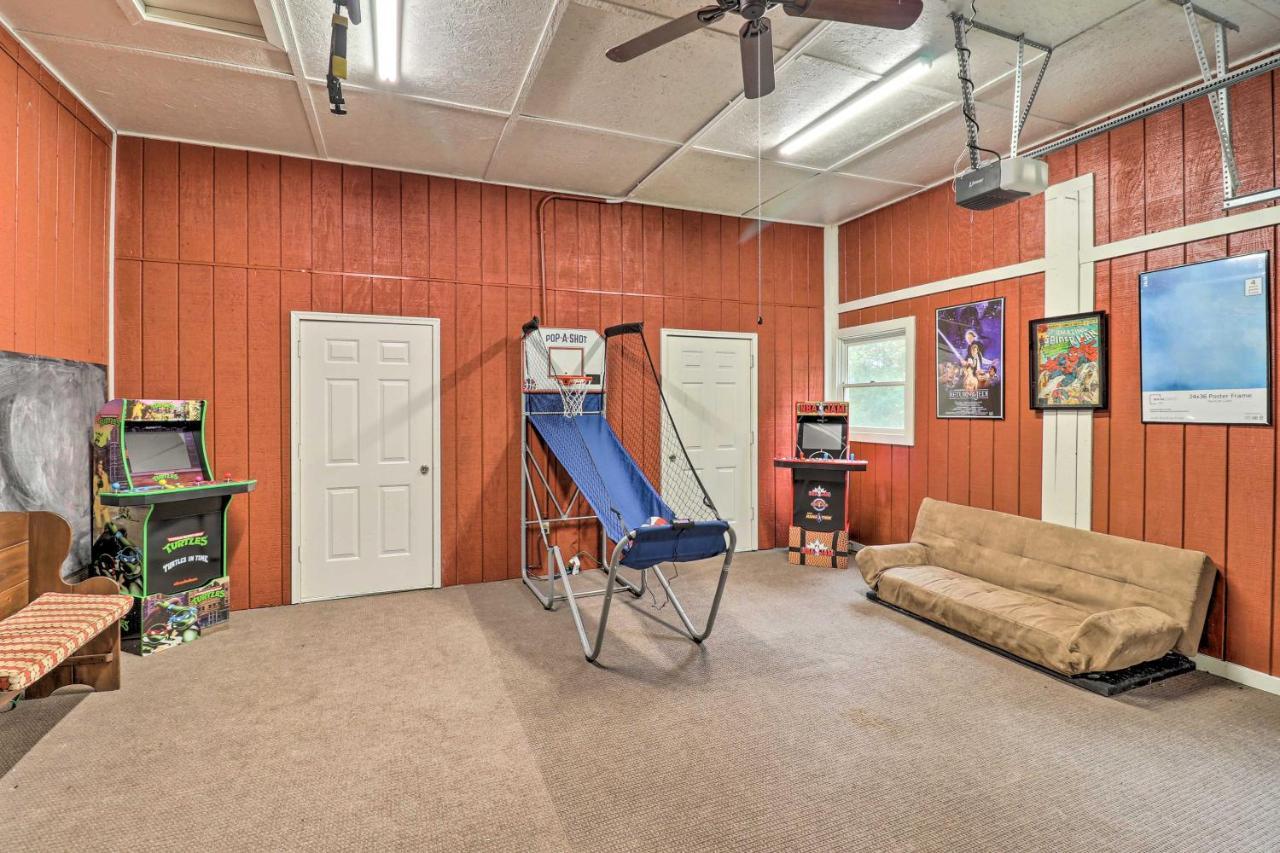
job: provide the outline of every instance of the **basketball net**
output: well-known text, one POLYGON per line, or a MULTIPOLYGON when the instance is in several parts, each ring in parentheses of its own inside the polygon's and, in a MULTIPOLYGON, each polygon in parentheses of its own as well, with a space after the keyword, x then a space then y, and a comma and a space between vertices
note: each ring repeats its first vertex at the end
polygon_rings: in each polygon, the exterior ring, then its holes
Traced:
POLYGON ((577 417, 583 414, 584 401, 590 384, 590 377, 585 375, 556 375, 555 378, 558 384, 562 399, 563 415, 567 418, 577 417))

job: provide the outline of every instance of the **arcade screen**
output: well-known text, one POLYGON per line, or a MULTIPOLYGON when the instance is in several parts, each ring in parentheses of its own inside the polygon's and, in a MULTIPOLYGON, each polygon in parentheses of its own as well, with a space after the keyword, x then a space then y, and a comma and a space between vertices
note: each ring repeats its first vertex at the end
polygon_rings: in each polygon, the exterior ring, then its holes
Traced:
POLYGON ((806 451, 823 451, 834 452, 844 450, 841 425, 834 423, 826 423, 806 422, 802 424, 801 447, 806 451))
POLYGON ((180 430, 161 430, 129 431, 126 440, 126 448, 130 469, 135 472, 146 473, 186 470, 199 467, 198 461, 192 459, 192 455, 185 440, 185 433, 180 430))

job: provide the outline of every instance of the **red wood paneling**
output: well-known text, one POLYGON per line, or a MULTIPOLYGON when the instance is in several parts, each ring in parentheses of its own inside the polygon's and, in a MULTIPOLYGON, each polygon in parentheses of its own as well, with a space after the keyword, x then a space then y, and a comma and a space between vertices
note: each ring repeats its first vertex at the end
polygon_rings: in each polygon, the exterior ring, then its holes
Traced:
MULTIPOLYGON (((0 115, 0 349, 98 363, 106 362, 107 222, 103 211, 109 183, 110 134, 0 27, 0 115)), ((124 205, 125 240, 141 239, 141 222, 133 217, 141 208, 124 205)), ((127 164, 125 179, 133 177, 127 164)))
MULTIPOLYGON (((1141 271, 1265 249, 1275 252, 1275 227, 1097 263, 1094 273, 1095 305, 1109 313, 1111 336, 1111 407, 1093 416, 1093 529, 1206 552, 1221 569, 1202 645, 1206 651, 1255 669, 1280 675, 1280 506, 1275 489, 1280 476, 1280 428, 1142 424, 1140 409, 1137 283, 1141 271)), ((890 469, 889 495, 905 483, 912 516, 924 494, 1034 516, 1040 510, 1041 418, 1027 408, 1025 381, 1026 321, 1043 313, 1043 277, 1035 276, 992 285, 992 293, 1006 297, 1006 418, 996 422, 939 421, 933 413, 933 309, 988 294, 984 286, 841 315, 841 327, 912 312, 918 321, 916 441, 905 472, 886 448, 860 444, 855 451, 890 469)), ((1096 244, 1222 217, 1221 169, 1216 132, 1206 101, 1199 99, 1051 156, 1051 180, 1094 174, 1096 244)), ((846 300, 1038 257, 1043 251, 1043 199, 1029 200, 978 216, 956 209, 945 185, 841 226, 841 299, 846 300), (922 244, 912 243, 905 278, 893 238, 903 227, 922 244)), ((1244 191, 1274 187, 1279 173, 1280 81, 1273 73, 1232 89, 1233 122, 1244 191)), ((899 539, 898 510, 873 474, 855 479, 850 499, 855 539, 882 542, 886 529, 899 539)))
MULTIPOLYGON (((260 486, 248 500, 235 502, 230 517, 235 608, 275 605, 290 598, 289 311, 306 310, 435 316, 441 320, 442 570, 445 585, 503 579, 519 575, 519 453, 518 418, 519 324, 539 310, 537 206, 543 196, 526 190, 221 149, 125 140, 121 148, 117 261, 117 375, 120 394, 206 397, 213 401, 210 445, 216 470, 257 478, 260 486), (177 316, 182 335, 149 335, 177 316)), ((752 331, 760 334, 760 546, 783 545, 789 513, 788 479, 772 467, 772 456, 790 448, 793 400, 822 393, 822 341, 810 331, 821 326, 821 234, 817 228, 767 227, 763 241, 765 325, 756 326, 757 241, 741 239, 745 223, 731 217, 557 200, 546 208, 550 322, 595 327, 628 319, 645 319, 655 357, 662 325, 752 331)), ((907 529, 908 489, 894 489, 886 468, 885 481, 898 529, 907 529)), ((595 530, 566 531, 565 548, 597 550, 595 530)), ((911 462, 904 450, 896 461, 904 472, 911 462)))

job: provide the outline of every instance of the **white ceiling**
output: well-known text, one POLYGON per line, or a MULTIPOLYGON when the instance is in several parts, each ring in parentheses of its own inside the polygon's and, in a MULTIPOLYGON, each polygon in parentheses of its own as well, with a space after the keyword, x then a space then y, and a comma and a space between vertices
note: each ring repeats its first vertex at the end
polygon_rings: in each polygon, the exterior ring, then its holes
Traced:
MULTIPOLYGON (((371 20, 351 29, 346 118, 330 115, 324 85, 332 8, 330 0, 0 0, 0 16, 114 127, 121 131, 743 215, 748 214, 812 224, 835 224, 950 177, 963 147, 950 10, 970 8, 960 0, 925 0, 925 13, 913 28, 901 32, 807 21, 772 10, 778 88, 759 101, 742 100, 735 16, 624 65, 606 60, 605 49, 702 4, 704 0, 403 0, 401 81, 393 86, 377 83, 373 72, 371 20), (802 151, 783 159, 777 149, 789 136, 895 66, 924 52, 936 58, 930 71, 910 88, 802 151)), ((1022 144, 1031 145, 1189 81, 1198 73, 1181 10, 1171 0, 981 0, 978 19, 1056 47, 1022 144)), ((975 30, 969 35, 984 145, 1005 153, 1009 147, 1014 45, 975 30)), ((1230 38, 1231 54, 1239 59, 1280 47, 1280 0, 1197 0, 1242 26, 1230 38)), ((1039 53, 1027 50, 1028 72, 1038 71, 1039 53)))

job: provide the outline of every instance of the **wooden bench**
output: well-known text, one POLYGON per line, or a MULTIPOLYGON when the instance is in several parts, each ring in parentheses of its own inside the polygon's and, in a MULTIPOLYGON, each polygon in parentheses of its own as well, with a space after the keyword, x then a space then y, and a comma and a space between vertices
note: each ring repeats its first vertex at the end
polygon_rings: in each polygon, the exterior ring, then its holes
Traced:
POLYGON ((27 698, 43 698, 64 685, 83 684, 101 691, 120 688, 120 621, 134 602, 130 596, 120 594, 118 585, 107 577, 94 577, 71 586, 62 580, 60 570, 71 544, 71 528, 62 517, 50 512, 0 512, 0 711, 11 707, 24 692, 27 698))

